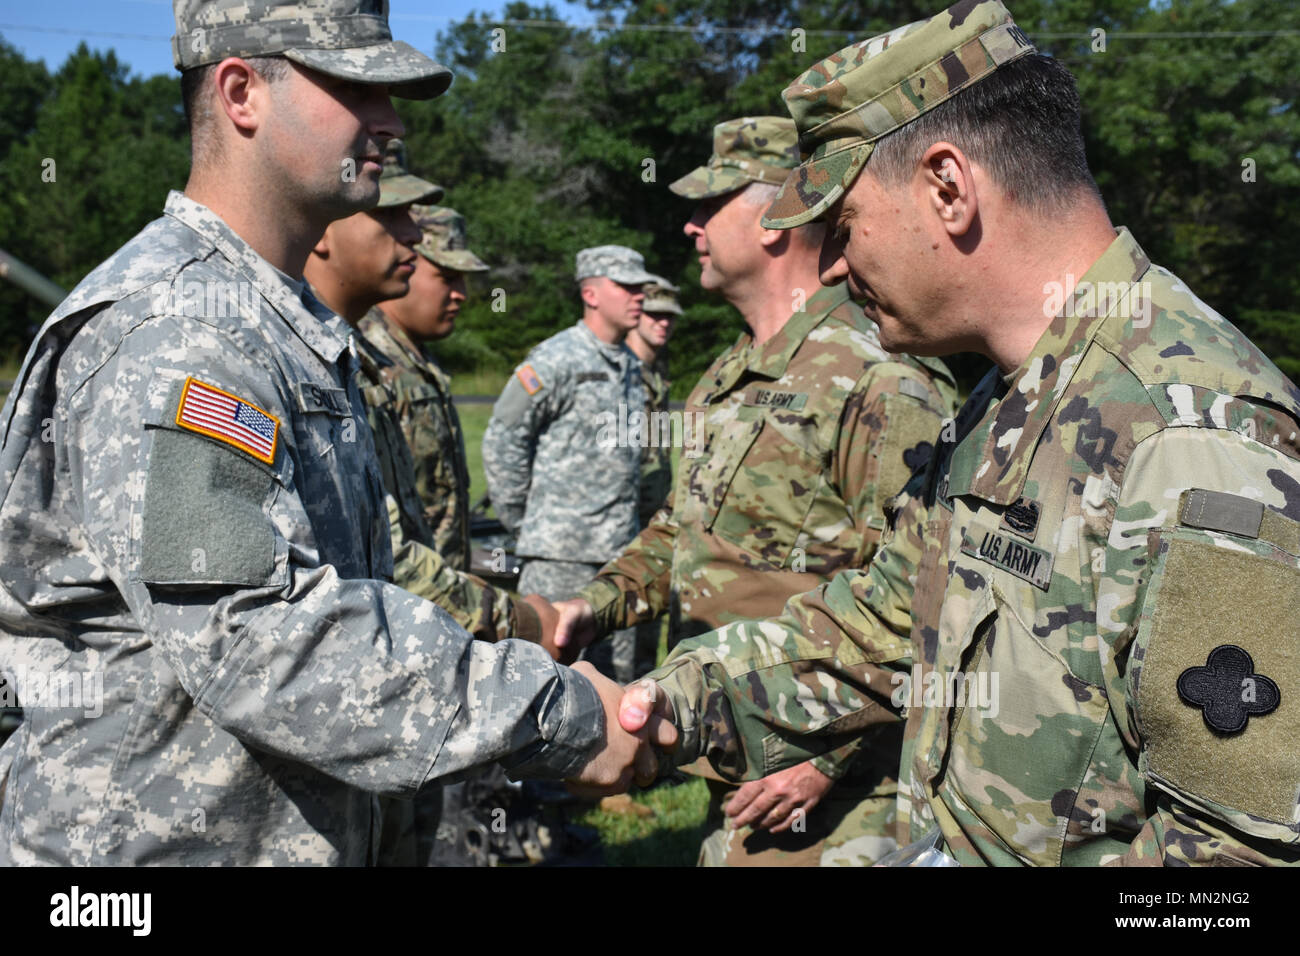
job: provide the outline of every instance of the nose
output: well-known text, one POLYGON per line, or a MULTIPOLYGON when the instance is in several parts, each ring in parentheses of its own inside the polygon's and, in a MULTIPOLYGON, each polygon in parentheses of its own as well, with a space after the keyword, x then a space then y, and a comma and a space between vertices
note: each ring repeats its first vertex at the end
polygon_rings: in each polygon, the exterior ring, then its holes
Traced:
POLYGON ((457 277, 450 287, 451 297, 457 301, 465 301, 467 298, 467 284, 463 275, 457 277))
POLYGON ((368 124, 371 135, 385 141, 392 138, 399 138, 405 135, 405 128, 392 102, 386 85, 374 85, 367 106, 367 114, 368 124))
POLYGON ((703 224, 705 220, 701 210, 698 206, 683 228, 683 232, 689 238, 694 239, 704 235, 703 224))
POLYGON ((419 227, 413 218, 408 208, 398 217, 394 231, 394 237, 402 244, 412 248, 420 242, 422 235, 419 227))

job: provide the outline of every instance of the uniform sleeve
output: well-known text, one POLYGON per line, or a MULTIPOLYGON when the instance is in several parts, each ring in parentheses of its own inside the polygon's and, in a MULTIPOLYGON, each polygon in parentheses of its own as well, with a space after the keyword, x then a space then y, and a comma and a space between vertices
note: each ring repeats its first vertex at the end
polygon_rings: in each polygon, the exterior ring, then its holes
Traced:
MULTIPOLYGON (((234 348, 229 338, 193 321, 165 319, 142 323, 67 401, 63 448, 91 549, 121 591, 143 635, 177 677, 199 711, 250 747, 311 766, 336 779, 370 792, 411 797, 426 781, 457 775, 486 762, 499 761, 515 776, 565 777, 580 769, 603 735, 603 709, 591 683, 553 662, 541 647, 514 640, 492 645, 474 640, 437 606, 380 580, 343 576, 321 558, 322 539, 331 527, 301 492, 307 475, 293 473, 294 461, 314 466, 329 453, 329 442, 289 454, 295 437, 288 388, 278 372, 234 348), (191 374, 257 405, 280 422, 279 449, 268 466, 230 445, 174 426, 179 386, 191 374)), ((335 476, 346 481, 345 469, 334 463, 335 476)), ((339 517, 341 528, 358 518, 339 517)))
POLYGON ((536 615, 517 615, 515 603, 510 592, 495 588, 476 576, 458 571, 450 567, 438 551, 423 544, 406 533, 401 520, 400 509, 392 495, 386 495, 394 562, 394 583, 408 591, 436 604, 476 639, 490 642, 515 637, 536 641, 541 637, 536 632, 536 615))
POLYGON ((665 507, 658 512, 652 522, 615 558, 602 567, 594 580, 580 591, 579 596, 591 605, 595 614, 598 634, 602 637, 616 630, 656 618, 667 612, 671 596, 671 569, 678 526, 669 508, 665 507))
POLYGON ((1260 442, 1208 427, 1163 428, 1135 449, 1118 495, 1096 601, 1101 661, 1115 722, 1135 754, 1150 811, 1120 863, 1174 865, 1295 863, 1298 858, 1297 795, 1300 790, 1300 704, 1289 691, 1300 685, 1300 664, 1292 652, 1300 574, 1300 464, 1260 442))
POLYGON ((676 757, 679 766, 703 756, 726 779, 737 781, 758 778, 812 758, 827 758, 814 765, 839 770, 865 728, 901 719, 892 699, 911 666, 911 589, 920 555, 910 536, 890 534, 867 570, 843 572, 816 590, 790 599, 782 616, 774 620, 738 622, 682 643, 661 667, 650 674, 671 699, 683 740, 676 757))
MULTIPOLYGON (((902 491, 912 474, 927 464, 945 418, 953 411, 928 375, 902 362, 881 362, 870 365, 845 403, 833 448, 832 478, 851 516, 860 543, 854 566, 866 568, 875 554, 885 523, 885 504, 902 491)), ((840 779, 866 743, 860 736, 813 759, 814 766, 829 777, 840 779)))
POLYGON ((493 413, 482 442, 483 465, 490 498, 497 516, 511 534, 518 535, 524 519, 538 437, 557 414, 563 385, 558 372, 534 352, 511 376, 494 406, 493 413))

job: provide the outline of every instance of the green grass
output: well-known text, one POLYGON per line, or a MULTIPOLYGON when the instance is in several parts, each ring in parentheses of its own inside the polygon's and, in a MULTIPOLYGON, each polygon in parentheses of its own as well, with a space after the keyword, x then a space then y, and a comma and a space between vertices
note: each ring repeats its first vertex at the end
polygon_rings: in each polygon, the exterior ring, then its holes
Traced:
POLYGON ((491 417, 493 405, 484 405, 458 405, 457 410, 461 423, 465 442, 467 466, 471 481, 470 500, 472 505, 487 491, 482 464, 482 438, 491 417))
POLYGON ((654 810, 656 816, 644 818, 630 813, 609 813, 593 808, 578 816, 575 821, 599 831, 605 863, 612 866, 694 866, 698 858, 700 845, 707 833, 705 825, 709 794, 706 782, 702 778, 692 777, 681 783, 666 782, 650 790, 633 792, 633 800, 654 810))

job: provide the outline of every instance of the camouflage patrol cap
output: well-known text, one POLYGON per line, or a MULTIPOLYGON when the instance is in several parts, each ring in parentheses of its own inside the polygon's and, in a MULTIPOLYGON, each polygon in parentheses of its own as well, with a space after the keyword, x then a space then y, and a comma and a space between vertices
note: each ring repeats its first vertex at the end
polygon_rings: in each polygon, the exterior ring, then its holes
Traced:
POLYGON ((818 218, 849 188, 874 149, 875 142, 1008 63, 1036 51, 999 0, 962 0, 931 19, 918 21, 848 47, 819 62, 784 90, 782 96, 797 126, 803 163, 789 176, 763 218, 765 228, 793 228, 818 218))
POLYGON ((489 266, 467 248, 466 218, 453 209, 437 206, 416 205, 412 207, 411 212, 422 233, 422 240, 415 250, 435 265, 460 272, 481 272, 489 270, 489 266))
POLYGON ((607 277, 618 283, 628 285, 641 285, 653 281, 657 278, 645 269, 644 260, 641 254, 627 247, 616 245, 605 245, 581 250, 576 257, 575 280, 580 281, 593 277, 607 277))
POLYGON ((654 281, 647 283, 644 288, 645 297, 642 304, 642 312, 651 314, 662 313, 669 313, 675 316, 681 316, 683 312, 677 299, 679 288, 660 276, 654 276, 654 281))
POLYGON ((390 85, 392 96, 423 100, 439 95, 451 84, 451 72, 404 42, 393 40, 388 24, 389 0, 173 0, 177 33, 172 39, 174 64, 181 71, 217 62, 229 56, 249 57, 279 54, 298 64, 327 75, 361 83, 390 85))
POLYGON ((762 116, 734 119, 715 125, 713 137, 713 152, 707 163, 671 184, 668 188, 676 194, 691 199, 700 200, 733 192, 753 182, 765 182, 780 186, 800 161, 797 132, 794 122, 789 117, 762 116))
POLYGON ((442 198, 444 191, 442 187, 427 181, 408 172, 405 144, 401 139, 393 138, 386 143, 379 182, 380 188, 380 197, 376 208, 394 207, 414 203, 433 203, 442 198))

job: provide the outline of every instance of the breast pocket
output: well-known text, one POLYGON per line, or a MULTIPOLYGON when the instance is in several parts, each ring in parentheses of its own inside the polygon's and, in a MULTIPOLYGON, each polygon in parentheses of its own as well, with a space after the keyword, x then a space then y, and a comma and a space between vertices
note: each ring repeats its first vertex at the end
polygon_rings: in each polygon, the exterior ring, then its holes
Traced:
POLYGON ((1062 658, 1036 637, 1019 608, 1033 608, 1035 601, 1015 584, 994 578, 983 617, 973 621, 974 637, 967 667, 959 676, 948 676, 944 704, 954 707, 943 781, 937 789, 942 800, 987 859, 1009 853, 1023 863, 1059 866, 1071 820, 1087 823, 1088 810, 1076 808, 1078 795, 1109 712, 1104 690, 1073 675, 1062 658))

